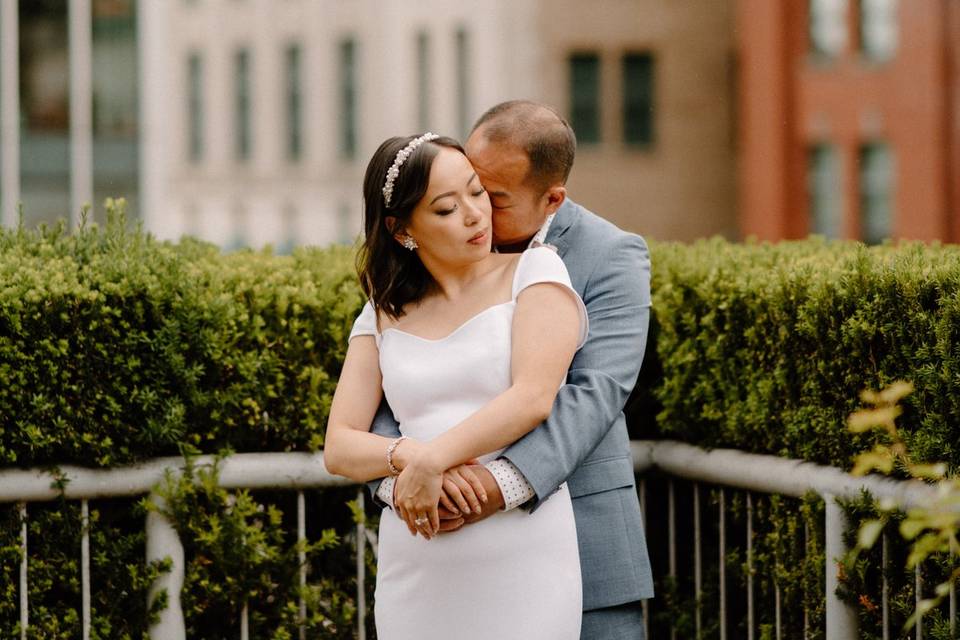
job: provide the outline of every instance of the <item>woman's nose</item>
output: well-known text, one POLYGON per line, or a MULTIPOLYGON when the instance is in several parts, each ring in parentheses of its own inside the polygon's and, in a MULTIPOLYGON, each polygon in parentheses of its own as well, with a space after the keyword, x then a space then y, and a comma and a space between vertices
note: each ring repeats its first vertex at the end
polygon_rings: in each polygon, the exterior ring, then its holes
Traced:
POLYGON ((465 203, 464 212, 464 223, 469 226, 474 225, 482 219, 482 210, 476 203, 472 202, 465 203))

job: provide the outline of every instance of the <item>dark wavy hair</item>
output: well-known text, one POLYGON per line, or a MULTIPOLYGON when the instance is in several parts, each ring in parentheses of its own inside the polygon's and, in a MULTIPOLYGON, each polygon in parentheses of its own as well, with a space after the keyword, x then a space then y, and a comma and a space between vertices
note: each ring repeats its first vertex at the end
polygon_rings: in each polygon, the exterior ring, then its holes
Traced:
POLYGON ((364 208, 364 240, 358 252, 356 264, 361 286, 377 311, 383 310, 389 317, 397 318, 403 315, 403 307, 424 297, 434 285, 434 280, 415 252, 402 247, 394 238, 394 234, 403 232, 415 208, 427 190, 432 163, 443 146, 465 153, 460 143, 450 137, 440 137, 417 147, 402 166, 394 182, 390 206, 385 205, 382 191, 388 170, 392 165, 399 151, 417 136, 391 137, 381 144, 367 166, 363 186, 364 208), (388 216, 396 219, 392 229, 387 222, 388 216))

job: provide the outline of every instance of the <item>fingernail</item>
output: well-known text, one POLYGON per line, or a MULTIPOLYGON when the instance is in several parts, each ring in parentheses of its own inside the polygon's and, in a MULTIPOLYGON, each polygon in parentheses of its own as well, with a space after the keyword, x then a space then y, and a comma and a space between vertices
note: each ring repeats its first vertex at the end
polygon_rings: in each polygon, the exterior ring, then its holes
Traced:
POLYGON ((478 504, 474 504, 474 510, 478 513, 480 513, 481 509, 481 506, 478 504))
POLYGON ((470 506, 468 505, 466 505, 464 509, 464 513, 469 515, 471 513, 470 506))
POLYGON ((481 498, 484 503, 486 503, 488 502, 488 498, 487 494, 483 493, 482 495, 481 493, 481 498))

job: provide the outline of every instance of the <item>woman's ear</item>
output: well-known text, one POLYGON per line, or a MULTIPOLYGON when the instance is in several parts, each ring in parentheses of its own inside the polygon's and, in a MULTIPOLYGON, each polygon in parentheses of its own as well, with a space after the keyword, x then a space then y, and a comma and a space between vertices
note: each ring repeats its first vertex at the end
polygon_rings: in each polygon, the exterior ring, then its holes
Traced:
POLYGON ((390 233, 394 233, 397 222, 397 218, 394 216, 386 216, 384 219, 386 227, 390 233))

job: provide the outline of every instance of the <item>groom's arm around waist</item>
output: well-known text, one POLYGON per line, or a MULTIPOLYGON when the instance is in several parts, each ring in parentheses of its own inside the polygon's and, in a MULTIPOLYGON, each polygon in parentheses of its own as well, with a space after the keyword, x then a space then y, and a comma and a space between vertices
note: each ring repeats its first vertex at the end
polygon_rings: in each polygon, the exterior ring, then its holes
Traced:
MULTIPOLYGON (((394 418, 393 413, 384 397, 371 426, 371 431, 376 434, 382 436, 396 438, 401 435, 398 422, 394 418)), ((368 481, 367 485, 374 502, 382 507, 385 506, 392 506, 392 498, 386 498, 378 493, 384 478, 368 481)), ((390 488, 392 494, 392 484, 390 488)))
POLYGON ((587 307, 590 324, 589 338, 574 358, 566 382, 557 395, 550 417, 542 424, 508 448, 503 454, 524 476, 535 494, 532 504, 534 509, 568 479, 606 435, 619 416, 636 382, 646 345, 650 308, 650 267, 649 252, 643 238, 625 233, 609 251, 597 251, 604 255, 597 262, 584 288, 584 301, 587 307))

